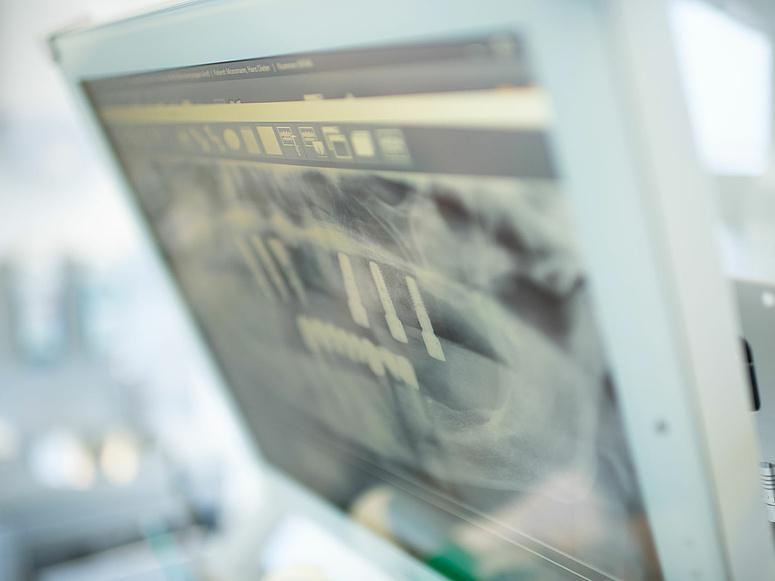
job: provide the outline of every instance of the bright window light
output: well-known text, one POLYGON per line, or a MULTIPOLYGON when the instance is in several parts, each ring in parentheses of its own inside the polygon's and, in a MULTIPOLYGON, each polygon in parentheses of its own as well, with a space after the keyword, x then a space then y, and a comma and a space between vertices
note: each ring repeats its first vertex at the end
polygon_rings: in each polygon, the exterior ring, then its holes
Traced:
POLYGON ((303 579, 313 581, 349 581, 355 579, 362 581, 391 581, 389 577, 374 565, 360 555, 334 535, 314 522, 298 515, 291 515, 285 517, 277 526, 264 546, 261 560, 269 581, 295 581, 303 579))
POLYGON ((91 453, 86 444, 77 433, 69 430, 57 430, 43 434, 33 442, 30 452, 30 465, 33 476, 41 483, 51 488, 67 488, 83 491, 89 490, 95 484, 95 464, 91 453))
POLYGON ((101 449, 99 460, 101 470, 106 479, 115 484, 122 485, 128 485, 136 480, 139 470, 139 449, 136 439, 130 432, 123 430, 114 430, 106 436, 101 449))
POLYGON ((770 155, 772 64, 772 45, 765 34, 743 25, 724 13, 696 0, 678 0, 673 4, 671 16, 679 63, 700 158, 710 172, 726 175, 759 175, 767 169, 770 155))

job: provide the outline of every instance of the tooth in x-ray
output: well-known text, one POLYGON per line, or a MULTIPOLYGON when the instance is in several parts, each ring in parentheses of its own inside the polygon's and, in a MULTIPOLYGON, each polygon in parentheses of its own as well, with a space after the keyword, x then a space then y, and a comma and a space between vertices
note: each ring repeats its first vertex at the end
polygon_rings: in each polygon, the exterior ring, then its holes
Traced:
POLYGON ((236 243, 245 262, 252 273, 258 285, 262 289, 268 300, 272 301, 276 300, 276 296, 261 266, 257 261, 253 253, 247 243, 241 237, 235 237, 236 243))
POLYGON ((415 310, 421 327, 422 337, 429 355, 434 358, 441 361, 446 361, 440 341, 435 334, 421 294, 418 285, 413 277, 407 276, 406 281, 415 310))
POLYGON ((356 284, 351 264, 349 258, 346 254, 339 252, 338 255, 340 267, 348 300, 348 305, 353 321, 360 326, 365 328, 369 328, 369 322, 367 312, 361 301, 360 295, 356 284))
POLYGON ((287 302, 291 299, 290 294, 283 278, 261 238, 256 235, 252 235, 250 239, 257 253, 268 273, 271 280, 274 284, 283 300, 287 302))
POLYGON ((286 276, 290 285, 303 305, 307 304, 306 294, 302 283, 297 273, 288 251, 281 241, 275 238, 269 238, 268 243, 269 247, 286 276))
POLYGON ((374 262, 370 260, 370 268, 385 314, 386 323, 393 338, 398 341, 407 344, 408 340, 403 325, 398 317, 382 273, 378 265, 374 262))

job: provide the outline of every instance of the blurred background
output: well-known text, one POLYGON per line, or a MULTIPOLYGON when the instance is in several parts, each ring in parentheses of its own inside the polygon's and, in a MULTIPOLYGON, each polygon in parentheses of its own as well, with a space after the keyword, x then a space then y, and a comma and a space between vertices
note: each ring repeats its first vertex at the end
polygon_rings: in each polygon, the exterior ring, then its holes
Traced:
POLYGON ((251 499, 257 496, 247 452, 225 402, 208 377, 208 370, 183 324, 180 309, 118 191, 98 158, 48 53, 44 35, 85 16, 102 19, 142 9, 156 3, 134 0, 106 1, 0 0, 0 580, 191 579, 178 563, 206 553, 207 533, 224 519, 224 498, 241 498, 234 487, 251 486, 251 499))
MULTIPOLYGON (((250 451, 185 324, 181 308, 116 187, 100 162, 45 48, 45 34, 87 16, 103 19, 160 4, 143 0, 0 0, 0 581, 28 580, 193 579, 191 561, 203 559, 213 547, 213 532, 244 511, 246 499, 256 501, 262 496, 250 451)), ((680 60, 701 157, 713 175, 723 219, 718 224, 720 252, 729 275, 775 281, 775 166, 772 155, 772 34, 775 27, 775 7, 768 1, 727 3, 676 2, 674 22, 680 60)))

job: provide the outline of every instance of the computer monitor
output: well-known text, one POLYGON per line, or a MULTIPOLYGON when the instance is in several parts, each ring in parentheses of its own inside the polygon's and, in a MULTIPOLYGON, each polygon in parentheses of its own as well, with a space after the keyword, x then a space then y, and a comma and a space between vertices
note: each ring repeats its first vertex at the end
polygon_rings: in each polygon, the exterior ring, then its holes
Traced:
POLYGON ((325 3, 302 0, 279 3, 199 2, 105 25, 66 31, 51 37, 51 49, 98 132, 186 305, 266 464, 392 538, 416 557, 455 579, 763 579, 775 573, 775 563, 757 481, 757 450, 741 370, 734 357, 733 317, 713 252, 702 174, 694 159, 663 3, 568 1, 397 2, 372 4, 343 0, 325 3))

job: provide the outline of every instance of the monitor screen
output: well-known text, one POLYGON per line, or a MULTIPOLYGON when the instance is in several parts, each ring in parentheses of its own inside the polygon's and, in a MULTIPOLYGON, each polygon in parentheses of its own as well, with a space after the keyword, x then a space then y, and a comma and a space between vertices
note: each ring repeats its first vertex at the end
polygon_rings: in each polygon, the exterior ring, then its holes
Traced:
POLYGON ((596 321, 587 278, 551 137, 554 120, 550 97, 537 80, 524 38, 507 32, 444 41, 244 60, 89 81, 84 85, 140 207, 266 459, 453 579, 662 579, 596 321))

